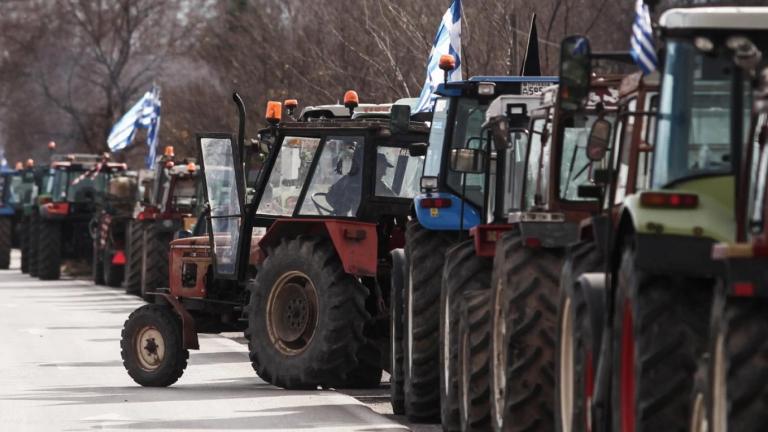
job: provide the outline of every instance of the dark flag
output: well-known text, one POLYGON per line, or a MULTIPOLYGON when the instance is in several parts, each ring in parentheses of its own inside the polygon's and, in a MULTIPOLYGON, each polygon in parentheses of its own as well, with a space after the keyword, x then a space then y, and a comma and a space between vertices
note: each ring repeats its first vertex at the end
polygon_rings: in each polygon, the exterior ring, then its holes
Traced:
POLYGON ((538 40, 536 22, 536 14, 534 13, 532 17, 527 46, 520 73, 521 76, 541 76, 541 70, 539 56, 538 40))

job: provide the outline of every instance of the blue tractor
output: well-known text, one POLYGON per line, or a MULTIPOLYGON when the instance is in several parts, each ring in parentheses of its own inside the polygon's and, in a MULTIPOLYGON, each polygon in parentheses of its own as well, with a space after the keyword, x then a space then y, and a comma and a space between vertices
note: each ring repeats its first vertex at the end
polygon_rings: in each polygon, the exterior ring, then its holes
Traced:
POLYGON ((519 95, 522 103, 509 105, 513 111, 515 106, 522 110, 506 114, 527 118, 525 99, 540 93, 543 88, 557 83, 557 77, 525 76, 477 76, 468 80, 443 83, 437 88, 421 186, 421 193, 414 200, 412 219, 407 226, 405 251, 394 251, 391 355, 393 374, 392 397, 393 409, 416 421, 433 421, 441 417, 440 348, 440 310, 443 270, 446 252, 452 246, 467 238, 467 232, 476 225, 489 222, 488 213, 492 211, 487 192, 495 187, 495 163, 486 164, 483 172, 469 173, 455 168, 451 160, 456 158, 461 149, 484 149, 491 156, 483 129, 488 107, 499 95, 519 95))

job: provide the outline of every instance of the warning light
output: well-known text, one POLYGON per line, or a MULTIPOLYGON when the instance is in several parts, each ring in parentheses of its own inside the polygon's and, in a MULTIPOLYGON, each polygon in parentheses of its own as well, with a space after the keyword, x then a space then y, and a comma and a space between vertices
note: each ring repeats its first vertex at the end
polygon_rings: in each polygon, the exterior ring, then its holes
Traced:
POLYGON ((174 150, 173 146, 166 146, 164 149, 164 156, 169 157, 174 157, 174 150))
POLYGON ((289 110, 293 110, 297 108, 298 106, 298 100, 296 99, 285 99, 284 104, 285 108, 289 110))
POLYGON ((49 150, 54 150, 56 147, 56 143, 53 141, 49 141, 47 145, 49 150))
POLYGON ((34 160, 32 159, 27 159, 26 162, 26 167, 29 168, 33 167, 34 165, 34 160))
POLYGON ((15 167, 16 170, 22 170, 23 168, 23 163, 21 161, 17 161, 19 162, 16 162, 15 167))
POLYGON ((194 173, 195 172, 197 168, 195 163, 191 162, 187 164, 187 169, 190 173, 194 173))
POLYGON ((442 54, 439 59, 439 68, 444 71, 448 72, 454 70, 456 66, 456 60, 454 56, 450 54, 442 54))
POLYGON ((281 122, 282 112, 282 103, 275 101, 268 101, 267 106, 266 114, 266 118, 269 123, 274 124, 281 122))

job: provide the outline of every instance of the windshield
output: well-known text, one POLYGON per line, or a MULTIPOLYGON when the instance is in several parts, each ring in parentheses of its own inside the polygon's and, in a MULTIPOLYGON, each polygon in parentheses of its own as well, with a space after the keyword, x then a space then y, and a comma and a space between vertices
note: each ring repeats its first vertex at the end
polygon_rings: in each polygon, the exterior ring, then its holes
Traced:
MULTIPOLYGON (((476 99, 461 98, 458 103, 453 125, 451 148, 472 148, 486 150, 485 138, 482 134, 482 125, 485 120, 485 111, 488 105, 480 105, 476 99)), ((447 176, 447 184, 457 195, 463 195, 470 202, 481 208, 485 194, 486 173, 465 174, 449 170, 447 176)))
MULTIPOLYGON (((578 185, 589 184, 592 171, 592 162, 587 158, 586 147, 592 126, 599 116, 595 114, 577 113, 572 118, 567 120, 563 132, 562 154, 560 168, 560 198, 569 201, 584 201, 591 200, 591 198, 583 198, 578 196, 578 185)), ((611 123, 615 121, 615 115, 611 113, 602 117, 611 123)))
POLYGON ((257 212, 261 214, 277 216, 290 216, 293 212, 298 200, 302 187, 305 182, 312 160, 320 142, 320 138, 296 137, 289 136, 284 138, 272 170, 269 175, 257 212))
POLYGON ((184 177, 177 177, 174 186, 170 204, 179 212, 192 213, 197 204, 198 192, 197 181, 198 183, 197 177, 186 176, 184 177))
POLYGON ((429 143, 427 150, 426 160, 424 166, 424 176, 438 176, 441 168, 441 162, 449 104, 449 98, 441 97, 436 99, 433 115, 430 128, 429 143))
POLYGON ((377 147, 377 163, 376 172, 375 195, 387 197, 412 198, 419 193, 420 188, 419 181, 419 177, 424 159, 423 157, 411 157, 406 148, 392 147, 377 147))
MULTIPOLYGON (((686 177, 705 175, 727 174, 733 170, 731 155, 731 94, 734 66, 726 56, 714 57, 699 53, 688 40, 673 40, 667 44, 666 65, 663 76, 658 119, 652 186, 658 188, 686 177)), ((749 113, 750 97, 744 97, 745 112, 749 113)))
POLYGON ((300 211, 302 214, 319 215, 354 216, 360 203, 362 192, 362 169, 364 138, 360 136, 348 136, 346 137, 328 137, 324 145, 316 166, 300 211))
POLYGON ((552 123, 545 118, 540 118, 533 121, 528 147, 525 173, 524 195, 522 209, 529 210, 536 206, 543 205, 544 201, 547 196, 548 184, 548 177, 542 173, 548 172, 549 160, 549 144, 552 123))
POLYGON ((504 196, 505 214, 520 209, 520 197, 522 193, 525 171, 526 156, 528 148, 529 133, 518 130, 514 130, 510 132, 509 141, 509 145, 506 150, 507 176, 505 180, 505 198, 504 196))

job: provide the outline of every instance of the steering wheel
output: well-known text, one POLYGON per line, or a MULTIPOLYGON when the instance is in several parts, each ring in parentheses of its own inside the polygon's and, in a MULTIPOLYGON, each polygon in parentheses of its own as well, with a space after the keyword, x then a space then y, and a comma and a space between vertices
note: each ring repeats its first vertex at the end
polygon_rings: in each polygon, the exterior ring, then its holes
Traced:
POLYGON ((319 215, 323 215, 323 212, 328 215, 334 215, 334 210, 326 207, 317 202, 317 197, 327 197, 327 193, 323 192, 316 192, 311 195, 311 199, 317 210, 319 215))

